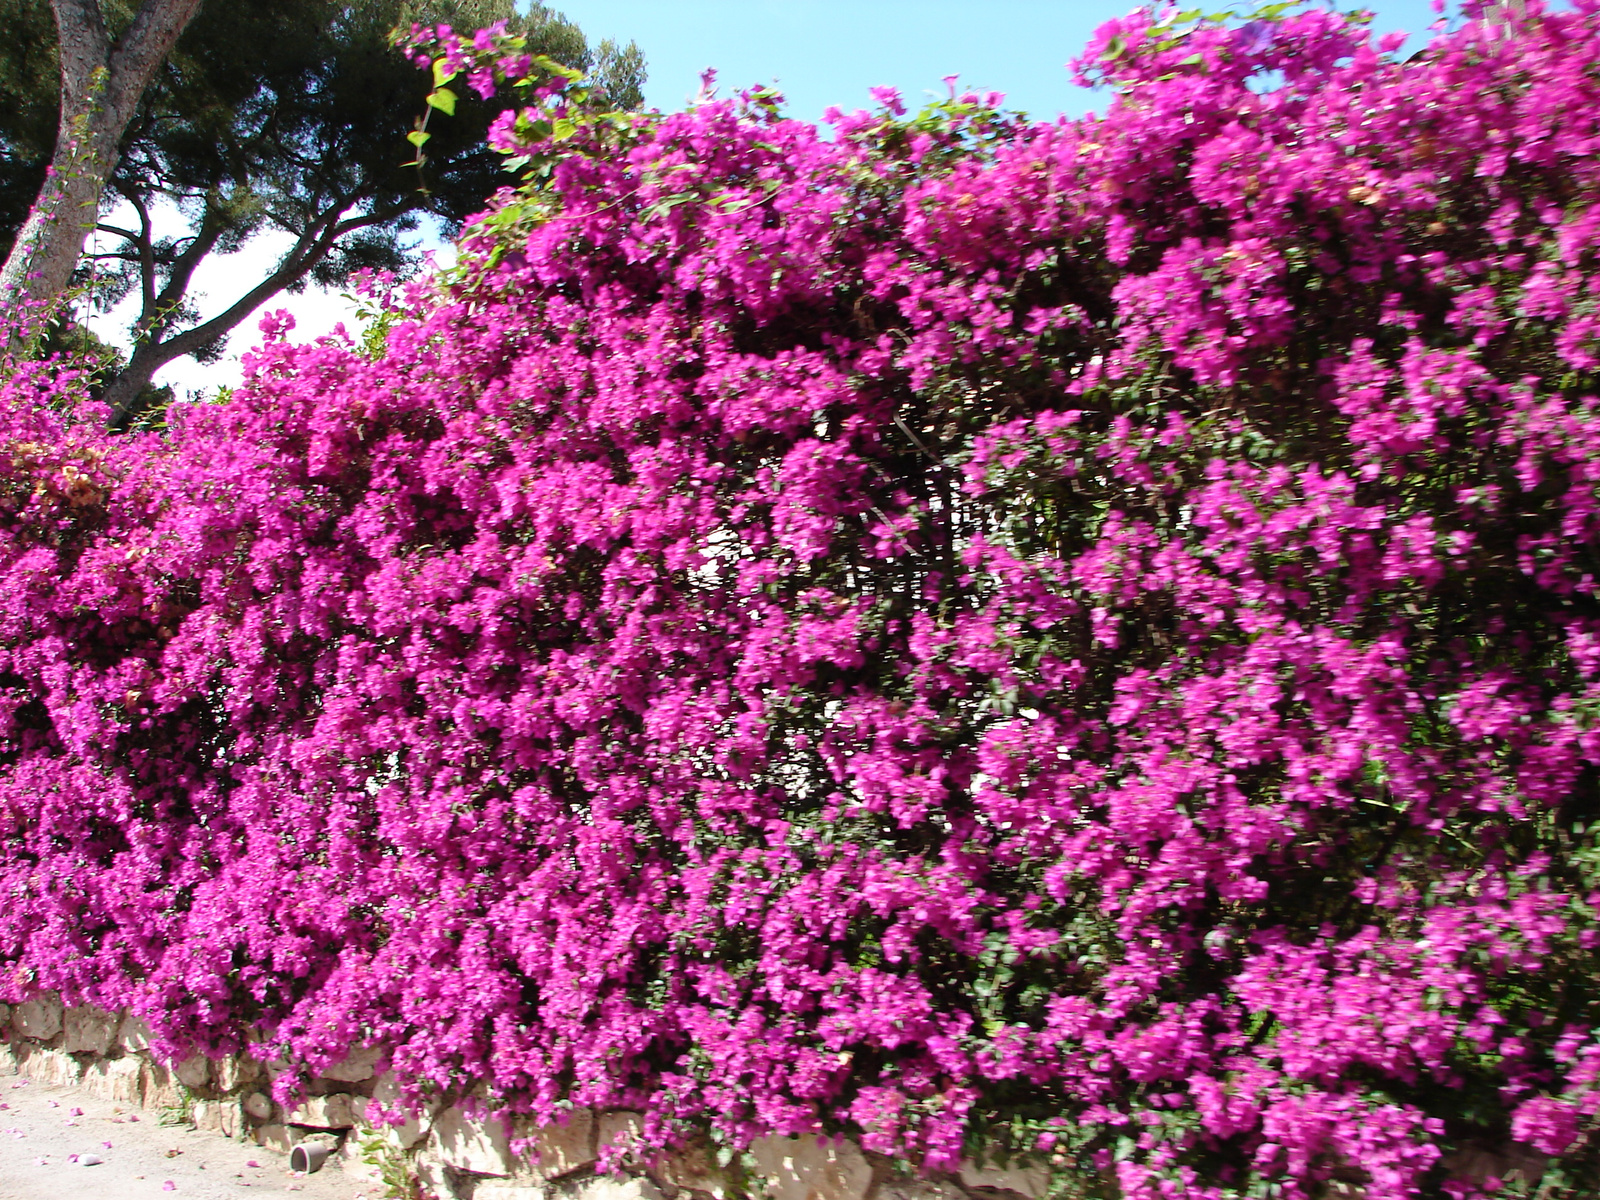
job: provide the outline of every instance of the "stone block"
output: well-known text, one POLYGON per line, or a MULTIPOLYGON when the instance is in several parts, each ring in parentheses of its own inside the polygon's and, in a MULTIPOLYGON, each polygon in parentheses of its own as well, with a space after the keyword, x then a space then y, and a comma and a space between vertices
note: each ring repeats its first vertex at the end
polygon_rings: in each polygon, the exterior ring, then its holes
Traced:
POLYGON ((376 1064, 382 1051, 374 1047, 355 1047, 343 1061, 322 1071, 322 1078, 348 1083, 362 1082, 374 1077, 376 1064))
POLYGON ((127 1053, 146 1051, 150 1049, 154 1032, 144 1019, 131 1013, 126 1013, 119 1024, 116 1035, 117 1044, 127 1053))
POLYGON ((250 1116, 261 1121, 267 1121, 271 1120, 276 1109, 276 1105, 268 1094, 258 1091, 254 1091, 247 1094, 242 1102, 244 1111, 250 1116))
POLYGON ((1014 1163, 1003 1168, 988 1162, 981 1166, 971 1162, 964 1162, 958 1174, 962 1185, 969 1190, 979 1190, 1013 1192, 1037 1200, 1048 1192, 1049 1174, 1044 1167, 1014 1163))
POLYGON ((88 1064, 81 1081, 83 1087, 98 1099, 137 1106, 143 1103, 144 1076, 143 1065, 137 1058, 126 1057, 112 1060, 102 1060, 88 1064))
POLYGON ((750 1148, 757 1172, 767 1183, 771 1200, 863 1200, 874 1181, 872 1168, 858 1148, 849 1143, 835 1144, 832 1140, 809 1136, 794 1137, 765 1137, 754 1140, 750 1148))
POLYGON ((541 1185, 494 1181, 484 1181, 473 1190, 473 1200, 546 1200, 549 1192, 541 1185))
POLYGON ((109 1053, 120 1019, 118 1015, 94 1006, 80 1006, 65 1010, 63 1018, 64 1038, 62 1048, 69 1053, 82 1053, 102 1057, 109 1053))
POLYGON ((217 1089, 225 1093, 232 1093, 256 1081, 261 1075, 260 1063, 247 1054, 237 1054, 224 1057, 213 1064, 213 1073, 217 1089))
POLYGON ((662 1191, 648 1179, 633 1177, 620 1178, 607 1176, 597 1176, 580 1181, 571 1192, 572 1200, 664 1200, 662 1191))
POLYGON ((19 1060, 8 1042, 0 1042, 0 1075, 16 1075, 19 1070, 19 1060))
POLYGON ((566 1124, 536 1126, 518 1122, 518 1136, 529 1139, 532 1143, 530 1159, 519 1164, 519 1169, 538 1183, 562 1177, 592 1165, 597 1159, 596 1136, 596 1122, 591 1110, 581 1109, 572 1112, 566 1124))
POLYGON ((703 1142, 696 1142, 667 1154, 654 1166, 653 1173, 672 1188, 684 1189, 708 1194, 718 1200, 734 1195, 735 1190, 727 1173, 715 1160, 709 1147, 703 1142))
POLYGON ((63 1051, 52 1049, 36 1049, 26 1057, 22 1071, 34 1082, 54 1086, 77 1086, 82 1080, 84 1065, 63 1051))
POLYGON ((334 1094, 325 1096, 307 1096, 284 1117, 286 1123, 323 1129, 348 1129, 356 1123, 356 1115, 352 1106, 352 1097, 345 1094, 334 1094))
POLYGON ((257 1145, 277 1153, 287 1155, 305 1136, 304 1131, 279 1123, 272 1123, 258 1126, 252 1134, 257 1145))
POLYGON ((194 1127, 200 1130, 221 1133, 224 1137, 233 1138, 241 1128, 240 1107, 237 1101, 225 1100, 221 1101, 199 1101, 194 1105, 192 1118, 194 1127))
POLYGON ((438 1110, 438 1104, 427 1106, 422 1111, 410 1114, 402 1124, 391 1126, 368 1115, 369 1105, 380 1105, 388 1112, 397 1113, 405 1110, 397 1080, 391 1071, 377 1077, 371 1101, 361 1097, 352 1098, 352 1108, 357 1118, 371 1124, 399 1149, 410 1149, 426 1135, 438 1110))
POLYGON ((271 1057, 260 1060, 267 1080, 274 1080, 290 1071, 290 1063, 285 1059, 271 1057))
POLYGON ((925 1180, 912 1177, 894 1176, 881 1182, 874 1194, 874 1200, 965 1200, 965 1193, 953 1182, 946 1180, 925 1180))
POLYGON ((423 1152, 417 1156, 413 1163, 413 1168, 417 1181, 421 1183, 427 1194, 451 1200, 464 1193, 459 1191, 449 1165, 441 1157, 429 1152, 423 1152))
POLYGON ((14 1027, 21 1036, 44 1043, 53 1039, 62 1031, 65 1009, 58 996, 52 993, 47 993, 23 1002, 15 1008, 13 1016, 14 1027))
POLYGON ((487 1176, 509 1177, 515 1174, 515 1161, 510 1148, 506 1124, 495 1114, 468 1115, 460 1106, 451 1106, 439 1114, 434 1124, 434 1148, 442 1163, 459 1170, 487 1176))
POLYGON ((396 1149, 402 1151, 411 1149, 427 1138, 432 1129, 432 1122, 411 1118, 398 1125, 392 1126, 380 1121, 372 1123, 367 1127, 396 1149))
POLYGON ((208 1087, 211 1075, 211 1061, 203 1055, 197 1054, 181 1060, 172 1067, 173 1074, 179 1083, 191 1090, 199 1090, 208 1087))
POLYGON ((600 1113, 597 1119, 597 1150, 613 1146, 626 1150, 630 1149, 636 1141, 642 1128, 642 1116, 636 1112, 622 1111, 600 1113))
POLYGON ((171 1070, 162 1064, 149 1060, 140 1059, 142 1066, 143 1092, 143 1104, 146 1109, 175 1108, 184 1102, 184 1093, 178 1081, 171 1070))

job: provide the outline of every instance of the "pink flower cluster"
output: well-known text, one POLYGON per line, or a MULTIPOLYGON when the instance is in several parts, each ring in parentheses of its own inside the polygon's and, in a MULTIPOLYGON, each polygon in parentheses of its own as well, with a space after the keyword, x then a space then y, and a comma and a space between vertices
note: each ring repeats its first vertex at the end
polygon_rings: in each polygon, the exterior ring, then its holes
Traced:
POLYGON ((44 990, 146 1014, 172 1049, 229 1050, 255 1032, 303 1078, 368 1042, 418 1096, 488 1083, 497 1102, 548 1121, 569 1105, 639 1109, 647 1143, 835 1132, 926 1170, 996 1146, 1131 1200, 1314 1196, 1343 1179, 1372 1199, 1487 1195, 1500 1185, 1469 1166, 1519 1143, 1551 1158, 1546 1187, 1600 1187, 1600 596, 1600 0, 1549 13, 1530 0, 1442 34, 1415 56, 1322 9, 1233 24, 1144 12, 1110 26, 1078 69, 1118 89, 1104 116, 1031 125, 963 95, 905 117, 893 95, 822 136, 757 93, 664 116, 529 115, 496 135, 541 171, 469 229, 455 283, 396 297, 383 348, 289 344, 278 321, 227 404, 184 408, 164 434, 100 435, 64 375, 13 365, 0 411, 0 1000, 44 990))

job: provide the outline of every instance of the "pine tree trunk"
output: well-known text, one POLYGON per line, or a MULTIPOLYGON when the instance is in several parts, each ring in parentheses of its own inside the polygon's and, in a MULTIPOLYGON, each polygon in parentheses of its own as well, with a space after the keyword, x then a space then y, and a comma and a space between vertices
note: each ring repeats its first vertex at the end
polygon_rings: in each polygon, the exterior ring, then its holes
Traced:
POLYGON ((26 300, 51 301, 66 290, 86 239, 97 220, 101 194, 119 159, 118 142, 135 112, 147 84, 198 9, 202 0, 144 0, 130 27, 114 45, 109 39, 98 0, 51 0, 60 37, 61 109, 52 169, 0 272, 0 302, 9 307, 26 300))

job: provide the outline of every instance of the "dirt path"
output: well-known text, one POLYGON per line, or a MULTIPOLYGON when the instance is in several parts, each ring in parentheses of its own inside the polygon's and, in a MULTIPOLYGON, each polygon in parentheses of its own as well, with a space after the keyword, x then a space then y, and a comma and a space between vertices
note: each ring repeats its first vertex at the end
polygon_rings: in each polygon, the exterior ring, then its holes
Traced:
POLYGON ((285 1158, 260 1148, 183 1126, 162 1126, 153 1113, 126 1109, 67 1087, 42 1085, 23 1076, 0 1076, 0 1200, 266 1200, 281 1197, 296 1200, 378 1200, 383 1191, 373 1184, 352 1182, 333 1161, 312 1176, 291 1176, 285 1158))

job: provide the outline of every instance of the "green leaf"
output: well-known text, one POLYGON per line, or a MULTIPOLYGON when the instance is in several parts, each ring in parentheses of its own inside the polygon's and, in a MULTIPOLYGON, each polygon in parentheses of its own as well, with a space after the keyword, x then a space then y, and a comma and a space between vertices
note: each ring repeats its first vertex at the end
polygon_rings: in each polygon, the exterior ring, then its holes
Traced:
POLYGON ((457 95, 450 89, 441 87, 429 94, 426 99, 428 105, 441 111, 447 115, 454 116, 456 111, 457 95))
POLYGON ((553 130, 553 123, 547 120, 539 120, 528 123, 528 134, 533 141, 540 142, 549 140, 553 130))
POLYGON ((561 141, 570 139, 577 131, 579 127, 578 121, 570 117, 560 117, 553 122, 551 133, 552 140, 561 141))
POLYGON ((642 215, 647 219, 662 215, 676 207, 695 198, 694 193, 680 193, 668 197, 647 208, 642 215))
POLYGON ((582 78, 583 72, 567 66, 545 55, 533 55, 532 61, 534 65, 552 74, 572 82, 576 82, 582 78))
POLYGON ((457 76, 458 71, 450 68, 446 60, 438 59, 433 62, 433 77, 435 89, 441 88, 448 82, 457 76))
POLYGON ((431 137, 431 134, 423 130, 414 130, 407 134, 407 141, 414 145, 420 150, 431 137))

